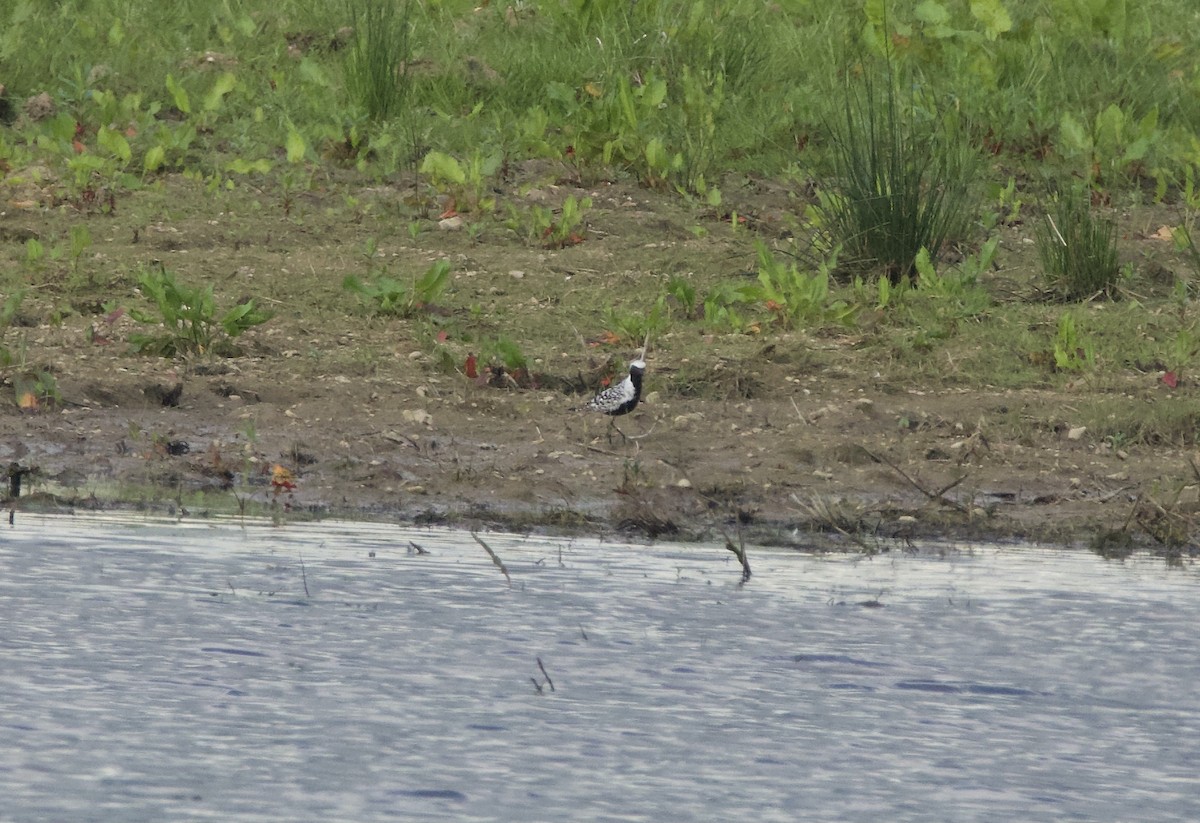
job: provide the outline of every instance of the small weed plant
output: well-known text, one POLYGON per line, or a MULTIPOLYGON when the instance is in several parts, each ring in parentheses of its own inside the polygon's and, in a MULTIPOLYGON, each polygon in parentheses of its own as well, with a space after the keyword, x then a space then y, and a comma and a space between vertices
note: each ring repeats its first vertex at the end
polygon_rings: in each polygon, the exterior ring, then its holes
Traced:
POLYGON ((1194 325, 1179 330, 1166 348, 1166 355, 1164 359, 1168 372, 1177 380, 1182 378, 1185 372, 1195 361, 1200 352, 1200 334, 1194 325))
POLYGON ((664 292, 648 309, 628 310, 612 307, 606 310, 604 320, 606 329, 618 338, 621 344, 635 347, 641 345, 647 337, 656 338, 662 335, 669 329, 671 322, 671 312, 664 292))
POLYGON ((1197 166, 1190 164, 1185 167, 1184 178, 1180 193, 1182 212, 1179 226, 1173 230, 1173 239, 1177 250, 1184 254, 1195 276, 1200 278, 1200 247, 1196 240, 1197 221, 1200 216, 1200 190, 1195 181, 1197 166))
POLYGON ((1074 314, 1065 311, 1059 319, 1054 342, 1054 356, 1055 368, 1061 372, 1081 372, 1094 370, 1096 357, 1094 341, 1082 335, 1077 329, 1074 314))
POLYGON ((1045 277, 1051 290, 1064 300, 1077 301, 1114 293, 1122 277, 1117 255, 1115 222, 1094 215, 1085 193, 1060 197, 1052 212, 1047 212, 1044 222, 1038 229, 1036 239, 1045 277))
POLYGON ((8 296, 0 306, 0 368, 5 368, 12 365, 15 360, 12 352, 5 343, 7 332, 11 327, 16 319, 25 295, 25 290, 20 290, 8 296))
POLYGON ((676 274, 670 277, 665 287, 666 303, 673 317, 677 312, 684 320, 694 319, 700 311, 698 304, 699 300, 697 289, 689 279, 676 274))
POLYGON ((161 267, 143 271, 139 276, 139 288, 151 305, 151 310, 130 308, 129 315, 140 323, 161 329, 153 332, 131 334, 130 341, 135 352, 167 357, 237 353, 230 342, 249 329, 269 320, 273 314, 259 308, 251 298, 219 314, 211 285, 195 286, 179 283, 173 274, 161 267))
POLYGON ((1001 185, 996 182, 990 183, 987 188, 991 199, 990 211, 985 211, 982 217, 982 223, 985 230, 990 231, 1000 225, 1013 226, 1020 224, 1024 202, 1017 190, 1015 177, 1010 176, 1006 185, 1001 185))
POLYGON ((794 262, 786 264, 780 262, 765 245, 759 244, 758 297, 776 317, 780 324, 787 328, 831 324, 853 326, 857 307, 831 295, 830 288, 831 273, 837 266, 837 254, 821 262, 815 272, 802 272, 794 262))
POLYGON ((347 276, 343 282, 343 288, 357 295, 374 314, 391 316, 410 317, 425 310, 440 298, 449 284, 450 264, 445 260, 439 260, 433 264, 419 277, 408 285, 383 274, 369 281, 364 281, 353 275, 347 276))
POLYGON ((24 412, 35 412, 40 410, 53 408, 61 403, 62 397, 55 377, 50 372, 49 371, 21 372, 12 377, 15 404, 24 412))
POLYGON ((23 342, 15 352, 5 344, 6 333, 14 324, 25 296, 25 290, 19 290, 6 298, 0 305, 0 379, 10 376, 15 404, 23 411, 30 412, 53 406, 62 401, 55 377, 46 370, 28 370, 25 348, 23 342), (10 369, 16 373, 9 374, 10 369))
POLYGON ((495 209, 496 199, 490 192, 490 181, 502 165, 503 156, 499 151, 485 152, 477 149, 462 163, 457 158, 439 151, 430 151, 425 155, 419 170, 438 191, 448 196, 451 209, 457 211, 490 213, 495 209))
POLYGON ((707 329, 741 332, 749 328, 751 324, 743 315, 742 308, 759 302, 759 287, 754 284, 725 281, 716 283, 701 295, 693 283, 681 276, 675 275, 668 280, 662 300, 671 319, 681 319, 687 321, 702 320, 707 329))
POLYGON ((979 284, 979 275, 991 265, 998 243, 998 238, 993 238, 984 245, 978 256, 971 255, 959 267, 944 274, 937 271, 928 251, 922 248, 914 262, 917 274, 916 294, 930 299, 940 305, 940 314, 964 318, 977 316, 983 313, 991 303, 990 294, 979 284))
POLYGON ((744 316, 741 308, 757 302, 758 287, 753 284, 718 283, 705 293, 702 305, 703 319, 707 328, 715 330, 728 330, 739 333, 750 329, 753 324, 744 316))
POLYGON ((518 344, 506 337, 501 336, 496 338, 482 340, 480 358, 485 364, 503 366, 510 374, 528 368, 528 359, 518 344))
POLYGON ((531 233, 540 245, 548 249, 562 248, 584 242, 584 224, 586 213, 592 206, 592 199, 586 196, 577 199, 573 194, 564 199, 560 214, 556 216, 553 211, 536 205, 532 208, 532 222, 531 233))

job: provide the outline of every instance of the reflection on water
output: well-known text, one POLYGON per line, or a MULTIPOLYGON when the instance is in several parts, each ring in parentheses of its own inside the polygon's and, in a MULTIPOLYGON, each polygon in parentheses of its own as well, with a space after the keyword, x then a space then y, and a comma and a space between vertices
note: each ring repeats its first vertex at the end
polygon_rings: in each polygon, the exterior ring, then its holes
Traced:
POLYGON ((350 524, 241 527, 22 516, 0 533, 0 820, 888 820, 1200 820, 1194 769, 1200 755, 1200 658, 1193 649, 1200 618, 1200 581, 1193 569, 1169 570, 1151 558, 1112 564, 1087 554, 986 546, 945 552, 939 558, 815 556, 753 549, 754 579, 742 588, 737 563, 723 548, 487 537, 513 577, 511 587, 469 535, 350 524))

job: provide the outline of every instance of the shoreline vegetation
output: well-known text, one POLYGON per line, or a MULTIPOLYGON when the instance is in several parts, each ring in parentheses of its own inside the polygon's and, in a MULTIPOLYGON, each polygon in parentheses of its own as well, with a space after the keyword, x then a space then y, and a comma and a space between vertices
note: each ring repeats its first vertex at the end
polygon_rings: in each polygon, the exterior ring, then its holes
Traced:
POLYGON ((172 10, 148 1, 15 2, 0 20, 0 462, 23 486, 18 502, 208 511, 387 516, 406 520, 772 543, 876 551, 922 537, 1019 539, 1085 545, 1114 557, 1145 547, 1175 559, 1192 556, 1200 526, 1197 432, 1200 76, 1199 10, 1183 0, 1156 0, 1130 16, 1122 3, 972 1, 788 3, 573 0, 566 2, 223 2, 172 10), (634 439, 612 440, 605 423, 566 411, 622 377, 647 340, 645 398, 620 425, 634 439))

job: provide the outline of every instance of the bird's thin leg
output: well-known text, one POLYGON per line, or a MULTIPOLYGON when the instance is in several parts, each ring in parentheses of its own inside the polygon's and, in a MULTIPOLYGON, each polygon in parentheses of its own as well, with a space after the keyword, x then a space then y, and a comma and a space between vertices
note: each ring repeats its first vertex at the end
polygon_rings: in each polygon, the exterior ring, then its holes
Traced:
MULTIPOLYGON (((623 443, 627 443, 629 439, 619 427, 616 423, 616 417, 610 419, 611 429, 616 431, 620 436, 623 443)), ((611 433, 610 431, 609 441, 611 442, 611 433)))

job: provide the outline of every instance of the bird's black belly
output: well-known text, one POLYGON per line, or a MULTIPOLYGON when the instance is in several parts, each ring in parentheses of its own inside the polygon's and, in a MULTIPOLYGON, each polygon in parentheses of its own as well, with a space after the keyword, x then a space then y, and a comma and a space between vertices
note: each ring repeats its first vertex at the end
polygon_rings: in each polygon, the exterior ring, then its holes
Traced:
POLYGON ((611 416, 620 416, 629 413, 637 406, 639 398, 636 396, 631 399, 623 403, 610 411, 606 412, 611 416))

